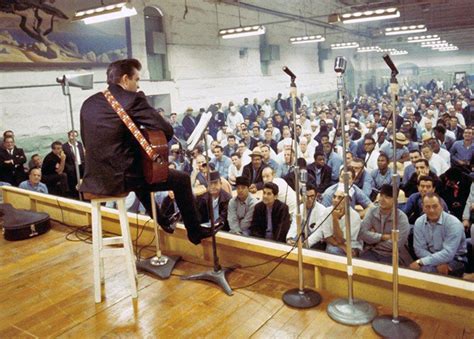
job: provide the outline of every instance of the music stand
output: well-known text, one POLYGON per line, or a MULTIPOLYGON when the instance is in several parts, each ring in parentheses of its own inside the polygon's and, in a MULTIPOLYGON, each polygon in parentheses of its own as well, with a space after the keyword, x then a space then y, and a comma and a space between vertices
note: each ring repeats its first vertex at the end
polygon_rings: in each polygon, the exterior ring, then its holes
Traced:
MULTIPOLYGON (((85 73, 83 74, 66 74, 61 77, 56 79, 57 83, 61 84, 63 95, 67 96, 69 105, 69 109, 71 124, 71 129, 75 132, 73 115, 72 100, 70 91, 70 87, 77 87, 83 90, 93 89, 93 73, 85 73)), ((73 151, 75 158, 74 160, 76 173, 77 184, 81 183, 80 182, 80 173, 79 169, 78 158, 81 155, 76 151, 77 147, 73 146, 73 151)), ((81 194, 79 192, 79 199, 82 200, 81 194)))
MULTIPOLYGON (((227 267, 222 267, 219 262, 217 251, 217 246, 215 234, 215 223, 212 206, 212 198, 210 194, 208 194, 208 199, 207 204, 212 236, 212 247, 213 269, 204 272, 186 276, 182 276, 180 280, 204 280, 212 282, 220 286, 229 297, 233 292, 229 284, 226 279, 226 274, 239 266, 227 267)), ((217 109, 216 105, 211 105, 206 113, 202 114, 200 121, 187 141, 188 146, 188 150, 192 150, 201 139, 204 139, 204 146, 206 157, 208 153, 207 139, 205 141, 205 131, 207 128, 210 120, 217 109)), ((208 184, 210 183, 210 170, 208 170, 206 179, 208 184)))
POLYGON ((176 264, 181 258, 181 256, 169 256, 163 255, 160 249, 160 242, 157 218, 156 202, 155 201, 154 192, 151 192, 150 195, 152 207, 152 212, 155 235, 156 255, 150 258, 143 260, 137 261, 136 265, 137 269, 147 272, 153 275, 157 276, 162 279, 168 279, 170 276, 176 264))

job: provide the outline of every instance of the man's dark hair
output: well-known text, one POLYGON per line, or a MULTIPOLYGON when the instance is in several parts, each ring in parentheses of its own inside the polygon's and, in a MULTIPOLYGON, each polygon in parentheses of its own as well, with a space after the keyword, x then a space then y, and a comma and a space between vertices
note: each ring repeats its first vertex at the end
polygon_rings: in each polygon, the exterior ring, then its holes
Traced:
POLYGON ((5 138, 4 136, 3 142, 6 142, 7 139, 12 139, 13 143, 15 140, 13 136, 6 136, 5 138))
POLYGON ((435 183, 433 178, 430 176, 421 176, 417 181, 417 185, 420 185, 421 181, 429 181, 431 182, 433 187, 435 187, 435 183))
POLYGON ((320 151, 316 151, 314 154, 314 160, 316 160, 318 156, 322 156, 325 157, 325 156, 324 152, 320 151))
POLYGON ((236 140, 236 139, 235 135, 229 135, 228 134, 227 139, 232 139, 236 140))
POLYGON ((237 156, 240 160, 241 159, 241 155, 239 153, 235 152, 231 154, 231 159, 233 156, 237 156))
POLYGON ((421 152, 417 149, 413 149, 408 152, 410 153, 419 153, 417 154, 421 155, 421 152))
POLYGON ((134 74, 135 70, 140 71, 142 67, 141 63, 136 59, 121 59, 123 60, 118 60, 111 63, 108 67, 106 72, 107 76, 107 81, 108 85, 118 84, 123 76, 123 75, 127 75, 130 79, 134 74))
POLYGON ((316 187, 311 183, 308 183, 306 186, 306 190, 308 191, 312 190, 317 191, 316 187))
POLYGON ((268 188, 266 189, 270 189, 272 191, 273 195, 278 195, 279 189, 277 185, 275 183, 271 182, 268 182, 264 184, 263 189, 268 188))
POLYGON ((10 134, 14 135, 14 132, 11 130, 6 130, 7 131, 4 131, 3 135, 4 139, 8 134, 10 134))
POLYGON ((61 146, 62 148, 62 143, 59 141, 54 141, 51 145, 51 149, 54 149, 55 146, 61 146))
POLYGON ((70 130, 69 132, 68 130, 67 136, 68 134, 68 138, 72 133, 73 135, 73 133, 78 135, 78 131, 76 130, 70 130))
MULTIPOLYGON (((393 186, 389 184, 383 184, 380 189, 380 194, 391 198, 393 197, 393 186)), ((398 189, 396 193, 398 197, 398 189)))
POLYGON ((437 125, 437 126, 433 128, 433 130, 442 134, 443 136, 446 132, 446 128, 445 127, 441 125, 437 125))
POLYGON ((389 162, 390 162, 389 158, 386 153, 381 152, 379 155, 379 159, 380 157, 384 157, 388 163, 389 162))
POLYGON ((218 149, 222 152, 223 152, 223 147, 221 145, 217 145, 213 148, 215 149, 213 150, 218 149))
POLYGON ((429 167, 429 163, 428 160, 424 159, 420 159, 416 161, 415 164, 421 162, 422 162, 428 167, 429 167))
POLYGON ((32 155, 30 159, 33 160, 34 156, 35 157, 40 155, 36 153, 32 155))

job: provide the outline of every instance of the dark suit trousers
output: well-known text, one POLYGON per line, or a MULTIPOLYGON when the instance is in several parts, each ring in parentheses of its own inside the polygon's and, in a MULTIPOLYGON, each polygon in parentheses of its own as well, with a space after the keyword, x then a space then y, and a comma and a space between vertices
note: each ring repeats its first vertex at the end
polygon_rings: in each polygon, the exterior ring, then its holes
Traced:
MULTIPOLYGON (((146 209, 148 214, 151 216, 151 203, 150 192, 173 190, 177 205, 180 211, 185 226, 189 235, 199 235, 200 231, 199 216, 197 211, 195 199, 193 194, 189 175, 181 171, 170 169, 167 182, 152 185, 145 183, 137 187, 131 187, 130 189, 134 191, 139 199, 146 209)), ((169 223, 164 216, 160 215, 159 208, 157 209, 158 217, 158 223, 163 224, 169 223)))

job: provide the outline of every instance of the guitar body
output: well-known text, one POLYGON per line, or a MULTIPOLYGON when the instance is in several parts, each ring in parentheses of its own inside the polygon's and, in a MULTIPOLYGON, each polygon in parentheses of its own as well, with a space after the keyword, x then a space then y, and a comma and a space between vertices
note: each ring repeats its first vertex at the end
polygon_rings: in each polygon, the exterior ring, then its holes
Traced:
POLYGON ((168 179, 168 170, 169 172, 168 163, 168 146, 166 137, 163 131, 159 130, 150 130, 142 128, 141 131, 144 137, 159 156, 154 162, 141 147, 142 159, 142 164, 144 176, 147 183, 152 184, 156 184, 164 182, 168 179))

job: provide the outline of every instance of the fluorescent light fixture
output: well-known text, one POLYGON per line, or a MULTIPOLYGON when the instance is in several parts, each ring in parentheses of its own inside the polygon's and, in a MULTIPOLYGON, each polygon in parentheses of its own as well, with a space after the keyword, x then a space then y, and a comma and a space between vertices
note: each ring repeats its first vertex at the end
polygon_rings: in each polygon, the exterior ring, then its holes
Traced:
POLYGON ((382 49, 378 46, 367 46, 365 47, 361 47, 357 48, 357 52, 360 53, 377 52, 378 52, 382 49))
POLYGON ((378 52, 387 53, 391 53, 397 51, 395 48, 391 48, 389 49, 379 49, 378 52))
POLYGON ((429 47, 444 45, 448 45, 448 42, 445 40, 440 41, 428 42, 423 42, 420 46, 424 48, 429 47))
POLYGON ((417 36, 409 37, 407 38, 407 42, 410 43, 427 42, 436 41, 440 40, 440 37, 437 35, 424 35, 422 36, 417 36))
POLYGON ((445 48, 456 47, 455 45, 451 44, 441 44, 439 45, 435 45, 430 47, 433 49, 433 50, 445 48))
POLYGON ((289 39, 290 43, 295 44, 312 43, 316 42, 320 42, 325 41, 325 37, 324 37, 321 35, 307 35, 309 36, 304 36, 292 37, 289 39))
POLYGON ((82 20, 86 24, 91 24, 113 20, 132 16, 137 14, 136 10, 130 3, 126 2, 115 3, 117 4, 103 5, 98 7, 76 11, 72 21, 78 21, 82 20))
POLYGON ((341 43, 331 44, 331 49, 341 49, 358 48, 359 46, 360 45, 356 42, 350 42, 348 43, 341 43))
POLYGON ((425 25, 410 25, 408 26, 403 26, 397 27, 385 28, 385 35, 393 35, 406 34, 419 33, 427 31, 427 29, 425 25))
POLYGON ((265 27, 261 25, 253 25, 255 26, 250 26, 231 28, 223 29, 219 30, 219 36, 224 39, 238 38, 265 34, 265 27))
POLYGON ((404 55, 408 54, 408 51, 404 50, 398 50, 390 52, 391 55, 404 55))
POLYGON ((340 15, 340 21, 346 24, 355 23, 374 21, 387 19, 396 18, 400 17, 400 11, 396 8, 389 8, 385 9, 369 10, 362 12, 348 13, 340 15))
POLYGON ((450 47, 446 47, 438 49, 439 52, 457 51, 459 48, 456 46, 452 46, 450 47))

